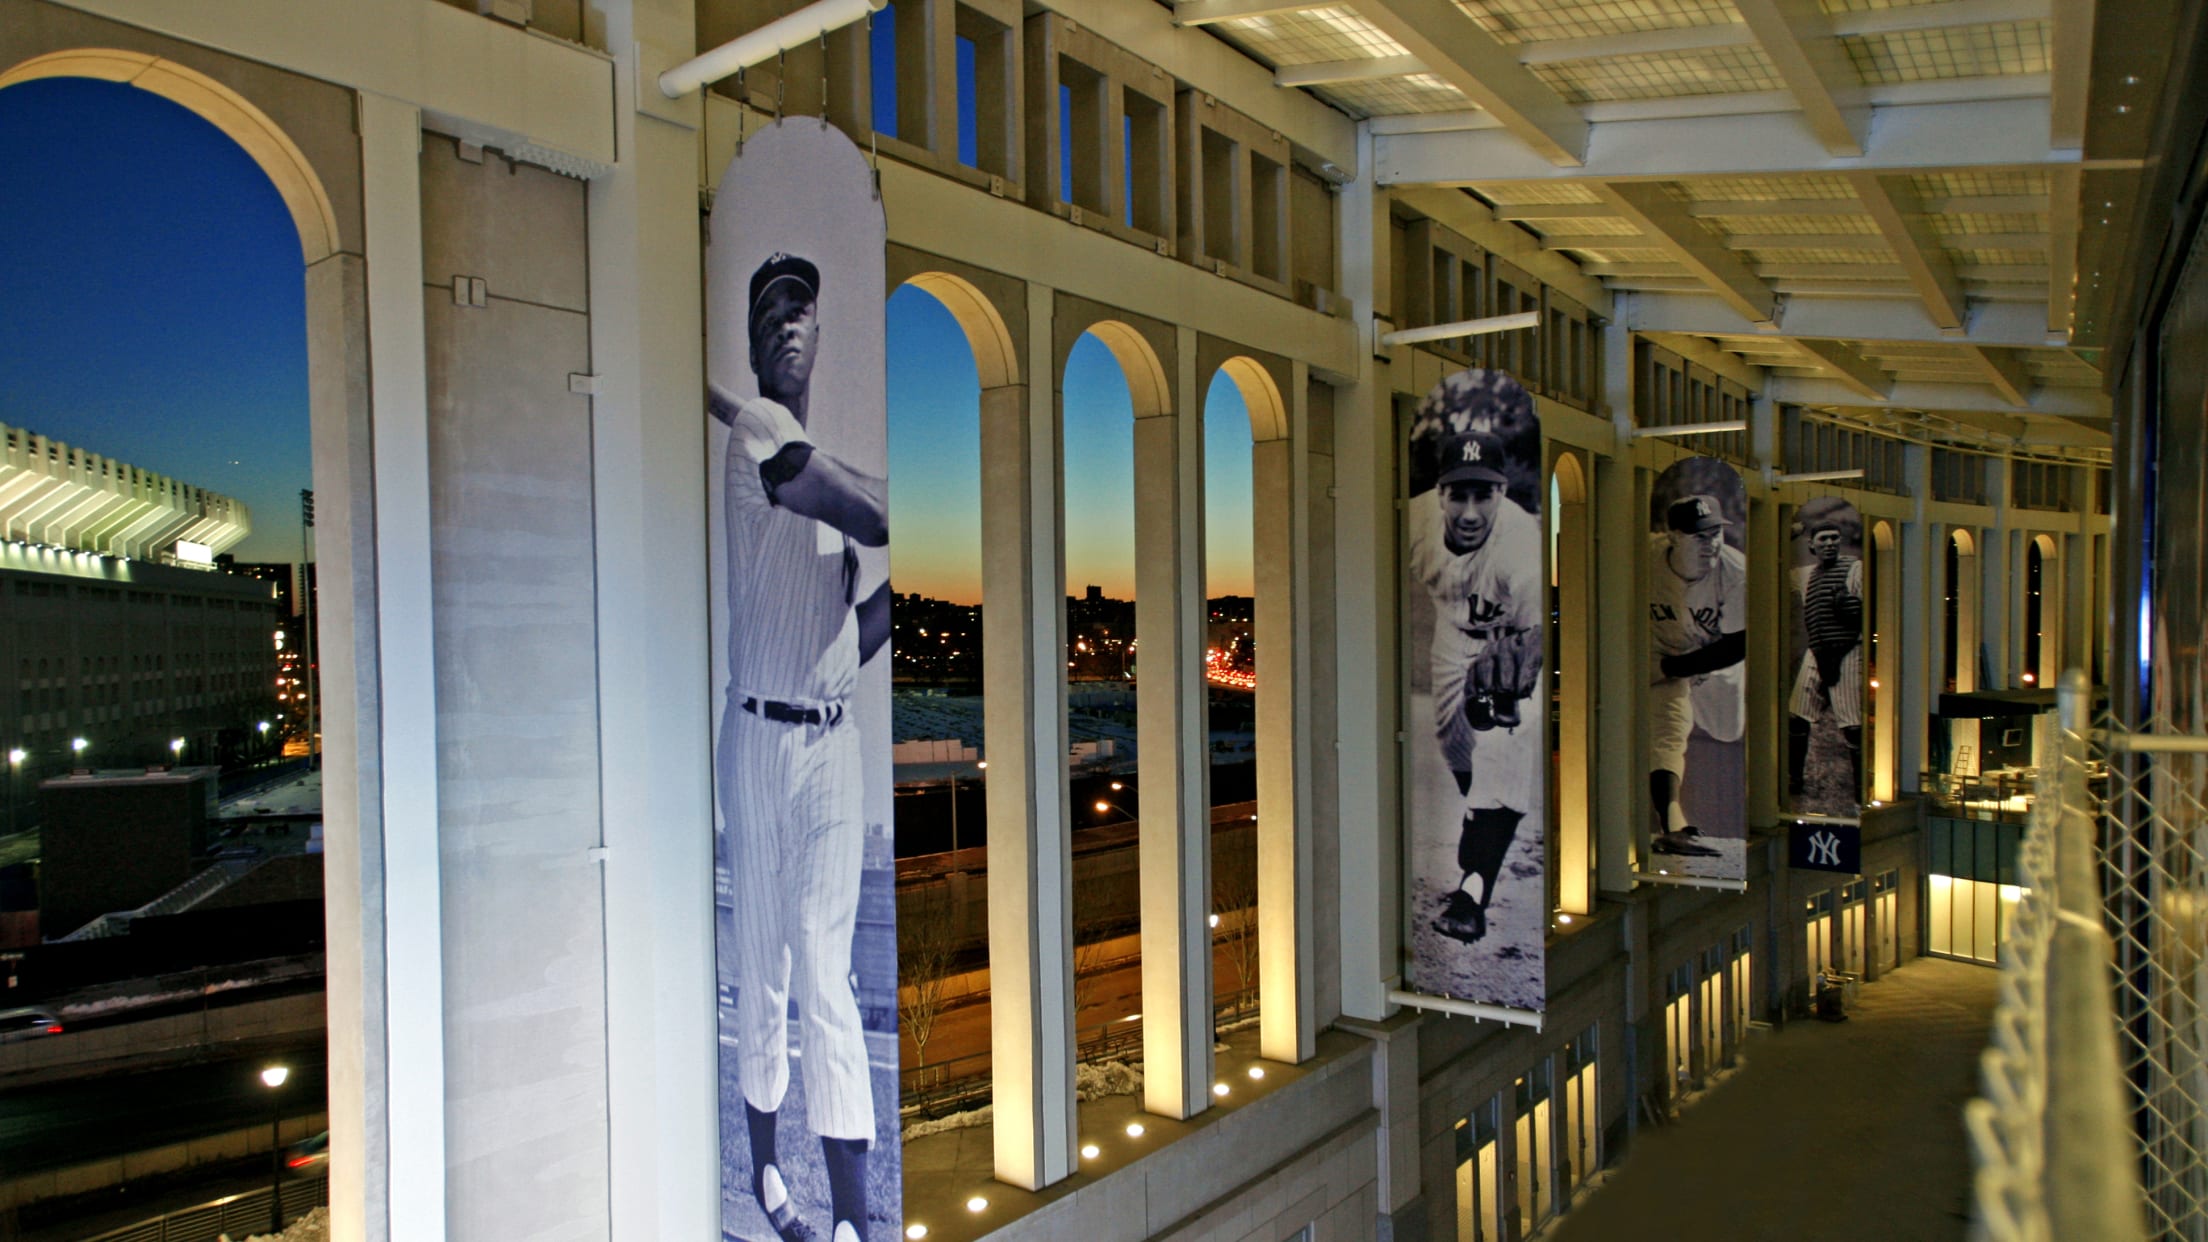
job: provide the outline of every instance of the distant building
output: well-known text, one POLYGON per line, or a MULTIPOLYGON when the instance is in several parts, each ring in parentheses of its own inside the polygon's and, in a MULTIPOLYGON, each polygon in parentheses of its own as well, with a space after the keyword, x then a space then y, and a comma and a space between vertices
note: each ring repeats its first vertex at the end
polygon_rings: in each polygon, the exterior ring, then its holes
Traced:
POLYGON ((96 764, 144 764, 174 760, 173 740, 183 738, 186 761, 215 761, 248 755, 281 739, 277 729, 264 741, 258 721, 275 723, 278 665, 275 634, 282 622, 275 584, 216 570, 215 556, 250 532, 250 515, 241 502, 0 424, 0 748, 28 751, 20 778, 96 764))
POLYGON ((47 940, 66 935, 103 914, 142 906, 187 881, 208 845, 208 824, 216 805, 219 771, 212 767, 183 767, 156 771, 107 771, 52 778, 39 786, 45 817, 41 835, 40 884, 40 930, 47 940))

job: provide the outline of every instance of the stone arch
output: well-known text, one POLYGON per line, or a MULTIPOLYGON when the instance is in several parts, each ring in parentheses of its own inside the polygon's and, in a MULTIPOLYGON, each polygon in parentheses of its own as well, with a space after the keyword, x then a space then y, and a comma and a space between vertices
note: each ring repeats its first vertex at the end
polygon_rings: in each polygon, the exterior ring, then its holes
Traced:
POLYGON ((903 282, 931 295, 948 310, 966 335, 983 391, 1021 383, 1021 371, 1018 350, 1003 314, 977 286, 960 276, 937 270, 919 272, 903 282))
POLYGON ((1554 465, 1553 474, 1560 498, 1564 504, 1583 504, 1589 501, 1589 488, 1586 469, 1577 452, 1567 450, 1559 452, 1554 465))
POLYGON ((322 183, 295 142, 260 109, 227 86, 195 70, 151 54, 104 48, 81 48, 54 52, 30 58, 0 73, 0 89, 23 82, 56 77, 90 78, 129 85, 169 99, 215 126, 253 158, 287 205, 297 229, 304 263, 310 266, 338 250, 339 238, 335 213, 322 183))
POLYGON ((1236 355, 1222 363, 1220 368, 1236 386, 1248 411, 1252 441, 1258 443, 1286 439, 1289 433, 1288 412, 1278 385, 1269 370, 1256 360, 1245 355, 1236 355))
POLYGON ((1106 346, 1120 366, 1128 385, 1134 416, 1137 420, 1174 412, 1172 386, 1158 354, 1138 329, 1120 320, 1104 319, 1091 324, 1081 334, 1094 335, 1106 346))
MULTIPOLYGON (((2038 591, 2036 601, 2023 601, 2026 622, 2037 622, 2037 640, 2032 650, 2020 651, 2026 683, 2044 687, 2055 685, 2062 671, 2063 632, 2065 589, 2060 540, 2045 531, 2027 535, 2025 575, 2028 589, 2030 559, 2036 555, 2038 562, 2038 591)), ((2032 643, 2032 625, 2021 625, 2020 641, 2032 643)))

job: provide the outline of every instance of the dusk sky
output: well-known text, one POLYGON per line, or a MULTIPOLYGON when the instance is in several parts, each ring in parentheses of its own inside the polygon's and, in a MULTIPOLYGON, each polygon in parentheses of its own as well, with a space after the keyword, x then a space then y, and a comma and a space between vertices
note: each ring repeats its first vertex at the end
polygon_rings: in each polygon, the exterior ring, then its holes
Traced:
MULTIPOLYGON (((224 135, 180 106, 130 86, 80 79, 46 79, 0 90, 0 284, 15 295, 0 301, 0 420, 243 500, 253 512, 253 533, 233 551, 243 561, 299 558, 298 490, 311 485, 303 291, 299 245, 289 214, 262 172, 224 135)), ((904 287, 888 300, 888 375, 895 588, 966 602, 979 600, 979 390, 970 350, 949 313, 929 295, 904 287)), ((1109 351, 1092 336, 1076 346, 1065 374, 1068 592, 1096 583, 1118 598, 1133 597, 1132 420, 1127 385, 1109 351)), ((1220 374, 1207 400, 1207 594, 1250 592, 1249 424, 1238 391, 1220 374)))
POLYGON ((0 91, 0 290, 0 420, 245 501, 254 530, 233 552, 242 560, 296 560, 300 555, 297 491, 310 485, 302 257, 295 226, 273 187, 241 148, 189 111, 141 89, 87 79, 43 79, 0 91))

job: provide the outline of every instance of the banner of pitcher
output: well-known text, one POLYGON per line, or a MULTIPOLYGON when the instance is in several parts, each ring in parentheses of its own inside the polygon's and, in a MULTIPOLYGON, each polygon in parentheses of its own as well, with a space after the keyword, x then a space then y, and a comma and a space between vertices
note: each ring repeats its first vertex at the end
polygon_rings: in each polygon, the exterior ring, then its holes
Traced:
POLYGON ((1545 940, 1549 924, 1545 847, 1550 759, 1547 732, 1550 703, 1544 656, 1549 603, 1547 495, 1539 420, 1530 394, 1505 371, 1467 370, 1445 377, 1419 404, 1409 431, 1406 589, 1410 838, 1406 848, 1411 926, 1407 981, 1415 991, 1535 1012, 1545 1005, 1545 940))
POLYGON ((885 370, 885 220, 866 158, 837 128, 791 121, 751 134, 720 181, 706 239, 708 439, 714 685, 723 691, 716 713, 716 948, 723 1239, 747 1242, 804 1235, 867 1242, 902 1236, 890 729, 885 370))

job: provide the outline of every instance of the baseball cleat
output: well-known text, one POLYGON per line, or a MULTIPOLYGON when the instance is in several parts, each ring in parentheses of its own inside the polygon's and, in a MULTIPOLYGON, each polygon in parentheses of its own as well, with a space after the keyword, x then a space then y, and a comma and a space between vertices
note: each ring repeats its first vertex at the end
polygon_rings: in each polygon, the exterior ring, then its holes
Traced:
POLYGON ((1444 900, 1442 912, 1437 916, 1432 925, 1437 932, 1468 944, 1475 943, 1483 938, 1487 929, 1485 910, 1464 892, 1459 890, 1449 894, 1444 900))
POLYGON ((1691 825, 1677 831, 1657 835, 1652 843, 1652 851, 1656 853, 1686 856, 1718 856, 1720 852, 1714 848, 1703 844, 1699 840, 1699 830, 1691 825))

